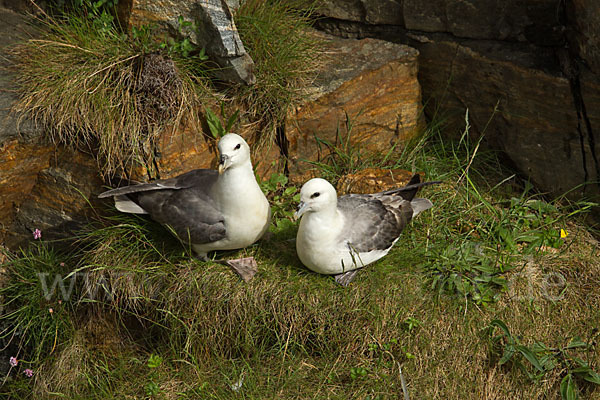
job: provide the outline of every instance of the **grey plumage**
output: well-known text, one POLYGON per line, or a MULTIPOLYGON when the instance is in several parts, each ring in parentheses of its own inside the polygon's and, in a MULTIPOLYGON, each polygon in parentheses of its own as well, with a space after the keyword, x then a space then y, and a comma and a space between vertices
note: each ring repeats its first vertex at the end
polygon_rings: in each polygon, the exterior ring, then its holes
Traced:
POLYGON ((433 206, 427 199, 414 199, 418 189, 439 182, 430 182, 420 183, 420 175, 414 175, 409 183, 404 187, 373 194, 351 194, 338 197, 337 207, 346 217, 345 225, 339 237, 347 238, 349 246, 358 252, 366 252, 374 250, 385 250, 391 246, 414 215, 433 206))
POLYGON ((98 197, 125 196, 138 205, 158 222, 168 226, 183 240, 190 243, 199 244, 214 242, 224 238, 226 234, 223 215, 216 207, 215 202, 208 194, 218 178, 218 171, 198 168, 174 178, 159 180, 149 183, 133 185, 104 192, 98 197))

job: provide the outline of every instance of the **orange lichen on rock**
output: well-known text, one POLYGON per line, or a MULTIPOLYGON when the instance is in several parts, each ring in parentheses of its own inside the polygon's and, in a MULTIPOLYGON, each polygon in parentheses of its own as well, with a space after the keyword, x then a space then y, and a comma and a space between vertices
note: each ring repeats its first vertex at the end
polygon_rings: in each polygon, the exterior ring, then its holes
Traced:
MULTIPOLYGON (((341 178, 338 183, 336 189, 339 195, 350 193, 374 193, 388 190, 404 186, 408 183, 413 174, 409 171, 401 169, 390 169, 368 168, 355 173, 346 175, 341 178)), ((422 179, 424 174, 420 173, 422 179)))

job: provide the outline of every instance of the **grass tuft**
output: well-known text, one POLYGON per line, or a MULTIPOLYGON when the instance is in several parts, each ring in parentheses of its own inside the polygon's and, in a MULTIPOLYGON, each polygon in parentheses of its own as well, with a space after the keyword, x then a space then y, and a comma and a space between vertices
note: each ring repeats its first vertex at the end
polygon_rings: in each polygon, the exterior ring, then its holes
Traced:
POLYGON ((34 365, 44 358, 51 354, 69 338, 73 330, 74 303, 69 300, 74 287, 67 277, 73 262, 69 256, 56 252, 42 242, 28 250, 24 250, 17 256, 9 255, 9 260, 3 265, 5 269, 3 282, 0 286, 0 298, 4 300, 0 312, 1 339, 18 350, 12 356, 24 361, 18 365, 23 369, 30 365, 34 365))
POLYGON ((154 146, 159 133, 166 128, 177 128, 180 123, 194 123, 197 119, 197 112, 200 102, 192 77, 186 64, 176 62, 160 52, 148 50, 149 37, 130 38, 113 27, 98 30, 94 18, 74 14, 62 17, 46 17, 42 23, 39 39, 30 39, 12 48, 12 58, 21 95, 13 109, 21 119, 28 117, 46 129, 52 141, 96 153, 101 173, 105 176, 130 170, 133 166, 151 164, 154 146))
POLYGON ((275 143, 275 129, 281 126, 291 107, 299 103, 306 95, 305 88, 316 77, 322 45, 320 40, 310 33, 311 17, 314 11, 314 3, 306 0, 247 0, 242 2, 235 15, 236 25, 243 43, 255 64, 256 85, 237 88, 235 94, 245 106, 250 119, 262 127, 260 144, 275 143))

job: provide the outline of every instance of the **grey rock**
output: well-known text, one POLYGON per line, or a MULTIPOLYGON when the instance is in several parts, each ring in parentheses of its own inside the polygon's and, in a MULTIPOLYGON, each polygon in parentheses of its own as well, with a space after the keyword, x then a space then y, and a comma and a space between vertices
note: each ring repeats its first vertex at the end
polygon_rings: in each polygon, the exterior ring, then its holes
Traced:
POLYGON ((238 0, 225 0, 230 10, 235 11, 240 7, 240 1, 238 0))
POLYGON ((425 2, 420 0, 403 0, 404 23, 406 29, 428 32, 446 32, 458 37, 465 38, 528 41, 550 43, 560 40, 558 13, 558 5, 556 0, 539 0, 526 2, 518 0, 434 0, 425 2))
POLYGON ((197 44, 205 48, 208 55, 212 55, 214 59, 223 69, 219 73, 223 79, 230 81, 236 81, 250 85, 255 84, 254 67, 253 60, 246 52, 238 33, 229 7, 224 0, 208 0, 201 3, 197 3, 192 12, 196 19, 197 31, 195 35, 197 44))
POLYGON ((120 22, 125 26, 136 26, 153 24, 172 35, 183 35, 196 45, 205 48, 207 55, 222 68, 217 73, 222 79, 238 83, 253 84, 255 79, 253 71, 254 64, 251 58, 246 52, 236 28, 228 2, 237 7, 240 2, 220 0, 203 0, 199 1, 189 0, 181 1, 167 0, 159 2, 147 0, 129 0, 119 3, 118 11, 120 22), (179 19, 192 24, 184 27, 180 26, 179 19))
MULTIPOLYGON (((469 110, 470 133, 475 136, 484 135, 487 143, 493 147, 503 150, 517 168, 527 175, 538 188, 557 195, 573 189, 585 182, 599 179, 598 170, 594 164, 594 155, 600 154, 600 143, 596 142, 594 148, 586 137, 582 144, 578 128, 584 121, 579 122, 574 103, 571 82, 559 72, 550 68, 544 71, 535 67, 538 61, 531 52, 518 52, 506 45, 500 53, 493 46, 486 51, 485 47, 440 40, 431 40, 416 45, 420 52, 420 81, 424 91, 430 98, 429 107, 437 103, 450 124, 449 130, 459 136, 464 128, 465 111, 469 110)), ((597 94, 600 87, 592 74, 583 86, 588 117, 593 127, 600 125, 600 98, 597 94)), ((571 196, 576 198, 584 194, 600 197, 599 185, 591 184, 571 192, 571 196)))
POLYGON ((403 8, 402 6, 403 0, 323 0, 320 4, 319 13, 328 17, 343 20, 373 24, 380 24, 403 25, 403 8))

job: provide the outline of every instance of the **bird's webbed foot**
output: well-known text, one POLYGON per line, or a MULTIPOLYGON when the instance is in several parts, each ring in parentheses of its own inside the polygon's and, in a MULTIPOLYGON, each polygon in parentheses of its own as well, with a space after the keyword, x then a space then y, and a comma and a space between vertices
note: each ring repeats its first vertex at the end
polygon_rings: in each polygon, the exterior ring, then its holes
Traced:
POLYGON ((347 287, 353 280, 358 272, 358 269, 353 269, 355 270, 348 271, 340 274, 334 275, 335 281, 339 284, 345 287, 347 287))

